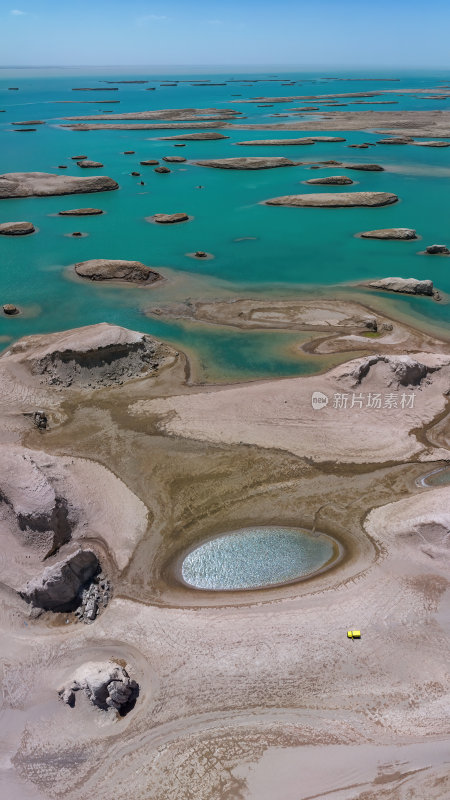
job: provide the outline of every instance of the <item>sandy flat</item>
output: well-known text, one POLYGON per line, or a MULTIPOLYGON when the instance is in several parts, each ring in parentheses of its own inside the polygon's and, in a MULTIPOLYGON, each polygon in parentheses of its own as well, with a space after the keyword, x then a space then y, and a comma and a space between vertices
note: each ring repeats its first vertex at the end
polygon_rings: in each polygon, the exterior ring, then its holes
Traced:
MULTIPOLYGON (((239 443, 244 442, 264 447, 281 448, 299 456, 321 461, 360 463, 382 462, 389 459, 402 460, 426 451, 411 431, 430 421, 445 408, 446 401, 444 396, 449 384, 448 357, 443 356, 442 361, 445 365, 435 378, 417 392, 414 409, 393 408, 382 410, 382 415, 377 415, 374 409, 359 405, 349 408, 333 407, 334 400, 344 393, 350 405, 353 401, 353 395, 375 393, 399 392, 399 387, 391 382, 391 376, 382 365, 375 366, 365 381, 357 385, 347 378, 344 366, 324 375, 266 382, 169 398, 165 400, 141 401, 131 406, 130 412, 138 415, 144 413, 157 415, 162 429, 171 434, 213 442, 239 443), (322 392, 328 399, 328 405, 316 412, 311 405, 313 392, 322 392)), ((434 356, 422 354, 424 363, 433 363, 434 356)))

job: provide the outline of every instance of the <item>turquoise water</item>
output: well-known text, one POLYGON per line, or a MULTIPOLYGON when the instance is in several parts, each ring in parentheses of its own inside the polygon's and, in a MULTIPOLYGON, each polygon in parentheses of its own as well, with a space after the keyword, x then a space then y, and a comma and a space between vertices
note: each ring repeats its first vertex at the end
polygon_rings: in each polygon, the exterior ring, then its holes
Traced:
POLYGON ((215 538, 204 543, 189 553, 185 558, 182 565, 182 577, 186 583, 198 589, 221 590, 238 590, 260 588, 287 583, 307 576, 317 571, 331 560, 335 552, 335 543, 325 535, 313 536, 302 530, 279 527, 263 527, 239 530, 215 538))
MULTIPOLYGON (((263 109, 254 104, 232 105, 233 98, 434 87, 450 75, 403 75, 400 82, 319 80, 320 76, 292 75, 298 84, 290 88, 271 81, 248 85, 240 82, 249 75, 212 75, 212 81, 237 79, 225 86, 197 87, 188 82, 164 89, 159 83, 165 79, 199 80, 201 75, 153 75, 147 85, 120 85, 118 92, 71 92, 74 86, 105 86, 100 80, 147 79, 149 74, 109 70, 84 71, 0 70, 0 124, 0 173, 16 171, 60 172, 57 164, 68 164, 68 175, 90 174, 73 165, 69 157, 81 152, 105 165, 91 173, 110 175, 121 185, 118 192, 0 201, 0 221, 29 220, 39 229, 29 237, 0 237, 0 300, 24 307, 24 315, 14 319, 0 318, 0 336, 14 339, 29 333, 53 331, 101 321, 113 322, 152 333, 196 354, 204 379, 300 374, 320 369, 321 358, 301 357, 292 345, 301 340, 290 333, 230 332, 189 323, 166 322, 143 316, 145 309, 170 300, 283 292, 300 297, 305 291, 393 275, 432 279, 437 287, 450 294, 450 259, 418 255, 428 243, 450 243, 450 228, 447 217, 450 149, 379 146, 365 150, 348 150, 346 144, 381 139, 376 133, 343 132, 347 142, 284 147, 236 147, 236 141, 308 135, 301 132, 224 130, 228 140, 188 142, 182 150, 156 138, 178 131, 102 131, 76 132, 58 127, 63 115, 96 114, 107 108, 119 113, 162 108, 238 108, 250 123, 276 122, 271 113, 288 113, 289 105, 279 104, 263 109), (402 199, 399 204, 377 209, 300 209, 263 206, 260 202, 276 195, 312 191, 301 183, 312 176, 341 173, 339 166, 313 173, 308 165, 255 172, 213 170, 188 164, 170 165, 170 175, 157 175, 151 167, 139 167, 140 160, 180 153, 188 159, 251 155, 285 155, 295 160, 334 160, 382 163, 385 173, 349 172, 359 190, 393 191, 402 199), (74 279, 70 270, 74 262, 91 258, 137 259, 162 271, 170 280, 155 289, 139 289, 87 285, 74 279), (354 238, 360 230, 395 226, 415 227, 423 239, 418 242, 386 242, 354 238), (153 226, 144 220, 153 213, 184 211, 195 218, 180 226, 153 226), (58 218, 58 210, 88 205, 100 206, 107 213, 93 218, 58 218), (11 122, 32 119, 47 121, 33 133, 15 133, 11 122), (199 249, 214 253, 214 259, 199 263, 185 254, 199 249), (65 234, 78 230, 88 233, 87 238, 71 239, 65 234), (83 102, 97 100, 121 100, 113 105, 83 102), (233 242, 239 237, 255 237, 253 241, 233 242), (123 150, 136 150, 135 155, 123 156, 123 150), (130 177, 133 170, 141 171, 141 178, 130 177), (19 86, 19 92, 8 91, 7 86, 19 86), (146 92, 146 86, 157 86, 156 91, 146 92), (60 100, 78 101, 61 105, 60 100)), ((446 298, 439 304, 423 298, 391 298, 390 302, 422 323, 438 325, 446 336, 450 330, 450 309, 446 298)), ((374 100, 397 98, 397 106, 378 106, 378 110, 447 108, 448 101, 427 101, 413 95, 387 95, 374 100)), ((347 109, 371 108, 349 104, 347 109)), ((314 187, 314 191, 326 191, 328 187, 314 187)))

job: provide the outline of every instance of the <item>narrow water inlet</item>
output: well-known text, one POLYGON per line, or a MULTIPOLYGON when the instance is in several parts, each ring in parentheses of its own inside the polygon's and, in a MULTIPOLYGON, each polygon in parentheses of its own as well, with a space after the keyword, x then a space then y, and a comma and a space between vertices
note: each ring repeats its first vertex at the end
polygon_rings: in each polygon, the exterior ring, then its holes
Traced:
POLYGON ((307 578, 331 566, 340 558, 342 551, 337 541, 324 533, 314 534, 302 528, 262 526, 232 531, 207 540, 189 551, 184 557, 181 567, 181 575, 184 583, 193 588, 214 591, 227 591, 265 588, 290 583, 307 578))

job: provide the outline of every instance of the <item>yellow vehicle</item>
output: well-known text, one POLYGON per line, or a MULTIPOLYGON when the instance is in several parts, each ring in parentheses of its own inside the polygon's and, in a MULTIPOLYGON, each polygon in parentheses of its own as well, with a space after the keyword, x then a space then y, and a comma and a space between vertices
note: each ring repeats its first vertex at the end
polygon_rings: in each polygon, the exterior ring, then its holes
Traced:
POLYGON ((353 639, 360 639, 361 637, 361 632, 358 630, 349 630, 347 633, 347 637, 353 639))

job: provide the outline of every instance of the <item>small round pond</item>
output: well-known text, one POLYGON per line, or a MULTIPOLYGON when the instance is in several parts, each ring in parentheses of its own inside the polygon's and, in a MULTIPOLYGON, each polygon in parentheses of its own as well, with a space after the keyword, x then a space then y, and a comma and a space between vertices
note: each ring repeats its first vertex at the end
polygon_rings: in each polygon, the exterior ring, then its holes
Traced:
POLYGON ((264 526, 233 531, 208 540, 193 549, 186 554, 181 566, 181 574, 184 582, 190 586, 199 589, 217 591, 256 589, 275 586, 293 582, 309 577, 334 563, 341 554, 341 548, 335 540, 324 534, 312 534, 302 529, 283 527, 270 527, 264 526))

